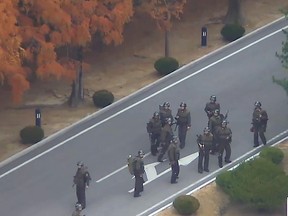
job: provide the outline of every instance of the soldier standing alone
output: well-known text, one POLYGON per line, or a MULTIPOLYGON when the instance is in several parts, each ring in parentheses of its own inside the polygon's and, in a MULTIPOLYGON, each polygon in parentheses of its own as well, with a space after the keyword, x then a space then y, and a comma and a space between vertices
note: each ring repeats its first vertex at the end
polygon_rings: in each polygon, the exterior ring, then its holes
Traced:
POLYGON ((256 101, 254 105, 255 105, 255 108, 253 112, 252 121, 253 126, 251 129, 252 132, 254 132, 254 147, 260 146, 259 145, 259 140, 258 136, 260 136, 261 139, 263 144, 266 145, 266 138, 264 134, 266 131, 268 119, 268 115, 266 111, 261 108, 261 103, 258 101, 256 101))
POLYGON ((180 156, 180 152, 178 146, 178 141, 177 137, 173 137, 173 138, 170 142, 170 144, 167 151, 171 167, 172 174, 171 177, 171 184, 173 184, 177 183, 176 178, 177 180, 180 171, 179 162, 180 156))
POLYGON ((175 118, 177 122, 178 130, 178 135, 180 142, 180 147, 182 150, 185 146, 187 130, 189 130, 191 127, 191 117, 190 112, 187 108, 187 104, 183 102, 182 102, 175 118))
POLYGON ((170 118, 166 118, 165 123, 161 131, 160 140, 160 144, 162 148, 161 149, 160 153, 158 157, 158 161, 160 162, 164 162, 163 161, 162 159, 168 148, 171 140, 172 140, 173 136, 173 132, 171 127, 172 121, 170 118))
POLYGON ((89 187, 89 183, 91 179, 88 169, 84 164, 83 162, 79 161, 77 164, 78 168, 74 177, 73 182, 74 183, 73 186, 76 185, 76 189, 77 203, 80 204, 81 204, 82 209, 85 209, 86 205, 86 196, 85 192, 88 187, 89 187))
POLYGON ((133 171, 135 178, 135 184, 134 193, 134 197, 139 197, 141 196, 140 193, 143 192, 144 188, 143 184, 144 182, 143 176, 145 172, 144 165, 144 160, 143 162, 144 154, 142 150, 139 150, 138 153, 138 155, 134 158, 133 163, 133 171))
POLYGON ((198 171, 199 173, 203 173, 203 158, 204 160, 204 171, 209 172, 209 152, 210 152, 213 140, 213 136, 208 127, 205 127, 202 135, 197 136, 197 141, 199 148, 198 167, 198 171))
POLYGON ((162 124, 160 120, 160 116, 158 112, 155 112, 153 115, 153 116, 147 124, 147 131, 149 134, 150 141, 151 145, 151 153, 154 157, 158 153, 158 149, 160 142, 160 136, 161 132, 162 124))
POLYGON ((228 122, 225 120, 224 120, 221 125, 221 127, 218 127, 216 131, 216 133, 219 139, 219 147, 218 164, 221 169, 223 166, 223 155, 225 149, 225 162, 227 163, 231 163, 230 156, 231 158, 231 148, 230 144, 232 140, 232 132, 230 128, 228 127, 227 126, 228 122))

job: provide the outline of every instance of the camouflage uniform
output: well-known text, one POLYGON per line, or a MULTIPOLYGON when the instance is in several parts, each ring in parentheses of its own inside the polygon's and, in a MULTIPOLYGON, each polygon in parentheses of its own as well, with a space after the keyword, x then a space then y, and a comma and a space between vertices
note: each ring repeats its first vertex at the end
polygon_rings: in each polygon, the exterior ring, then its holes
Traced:
MULTIPOLYGON (((209 128, 211 133, 213 134, 213 140, 211 148, 211 153, 214 154, 217 150, 218 152, 218 145, 217 147, 218 142, 218 138, 216 132, 217 128, 221 127, 221 124, 224 119, 224 117, 223 115, 219 113, 219 109, 217 115, 214 114, 209 120, 208 125, 209 128)), ((218 111, 216 109, 214 112, 215 114, 218 111)))
POLYGON ((218 137, 219 141, 219 147, 218 164, 221 169, 223 166, 223 162, 222 164, 223 158, 223 153, 225 149, 225 161, 226 163, 230 163, 231 162, 230 158, 231 154, 231 148, 230 144, 232 140, 232 132, 230 128, 228 127, 227 126, 227 121, 223 121, 222 124, 222 126, 217 128, 216 133, 218 137))
POLYGON ((167 153, 168 153, 168 157, 170 162, 172 174, 171 177, 171 184, 177 183, 176 178, 177 180, 180 170, 179 162, 180 156, 180 152, 178 146, 178 140, 179 139, 175 138, 174 139, 170 141, 170 145, 169 145, 167 153))
POLYGON ((171 140, 172 140, 173 136, 173 132, 171 126, 171 119, 169 118, 165 120, 166 122, 161 131, 160 140, 161 145, 162 147, 160 153, 158 157, 158 161, 160 162, 164 162, 163 161, 162 159, 168 148, 171 140))
POLYGON ((187 130, 191 127, 191 118, 190 111, 186 108, 186 104, 185 103, 181 103, 176 116, 175 118, 177 121, 178 131, 178 135, 180 142, 180 147, 182 150, 185 146, 187 130))
POLYGON ((139 194, 144 190, 144 186, 143 185, 144 181, 143 176, 145 172, 144 165, 143 157, 144 155, 142 151, 139 151, 138 154, 138 156, 136 156, 133 162, 133 171, 135 178, 135 184, 134 193, 134 197, 138 197, 142 195, 139 194))
POLYGON ((259 141, 258 137, 260 136, 261 139, 263 144, 266 145, 266 138, 264 134, 266 131, 267 126, 268 116, 267 112, 260 107, 262 106, 256 106, 253 112, 252 121, 253 126, 252 131, 253 133, 254 131, 254 147, 260 146, 259 145, 259 141))
POLYGON ((157 154, 158 150, 157 150, 159 146, 160 142, 160 137, 162 125, 160 118, 158 113, 154 113, 154 115, 147 124, 147 131, 149 134, 150 141, 151 147, 151 153, 154 157, 157 154))
POLYGON ((210 131, 208 127, 204 129, 204 131, 203 135, 199 135, 197 139, 198 146, 199 148, 198 167, 198 172, 201 173, 203 172, 203 158, 204 160, 204 171, 209 172, 209 152, 210 152, 213 140, 213 135, 210 131))

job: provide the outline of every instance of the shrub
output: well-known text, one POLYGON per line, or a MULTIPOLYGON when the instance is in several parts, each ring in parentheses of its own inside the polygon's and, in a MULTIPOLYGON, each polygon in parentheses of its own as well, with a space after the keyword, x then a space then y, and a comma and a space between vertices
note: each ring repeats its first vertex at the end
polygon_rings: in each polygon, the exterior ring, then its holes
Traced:
POLYGON ((238 39, 243 36, 245 32, 245 28, 238 24, 226 24, 221 30, 221 34, 225 40, 229 41, 230 42, 234 41, 238 39))
POLYGON ((200 204, 197 198, 194 197, 189 195, 181 195, 177 197, 176 198, 173 203, 173 207, 176 209, 179 214, 184 215, 190 215, 194 213, 199 209, 200 205, 200 204))
POLYGON ((265 148, 260 152, 259 156, 261 157, 269 160, 276 164, 280 164, 284 157, 284 154, 282 150, 278 148, 274 147, 267 147, 269 148, 265 148))
POLYGON ((114 99, 114 95, 110 92, 107 90, 98 90, 100 91, 96 91, 93 95, 93 101, 95 106, 102 108, 107 106, 113 103, 114 99))
POLYGON ((178 69, 179 67, 179 62, 175 59, 171 57, 163 57, 159 59, 154 63, 154 67, 160 75, 165 75, 169 74, 174 71, 178 69))
POLYGON ((44 136, 44 132, 42 128, 37 126, 27 126, 21 130, 20 133, 21 140, 23 144, 34 144, 42 140, 44 136))
POLYGON ((288 193, 288 178, 280 167, 268 160, 260 157, 250 161, 240 164, 238 167, 231 171, 227 171, 222 173, 216 177, 216 184, 222 188, 230 197, 232 200, 242 202, 240 203, 246 204, 250 207, 259 210, 272 210, 282 205, 286 200, 288 193))

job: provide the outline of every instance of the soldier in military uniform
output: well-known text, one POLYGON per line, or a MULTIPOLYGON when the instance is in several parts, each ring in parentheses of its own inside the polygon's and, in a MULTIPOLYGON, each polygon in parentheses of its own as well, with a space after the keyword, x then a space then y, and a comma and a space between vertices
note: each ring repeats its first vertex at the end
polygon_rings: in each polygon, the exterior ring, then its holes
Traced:
POLYGON ((180 142, 180 147, 182 150, 185 146, 185 144, 186 138, 187 130, 189 130, 191 126, 191 117, 190 112, 187 108, 187 104, 182 102, 180 105, 180 107, 178 110, 176 117, 175 117, 178 129, 178 135, 180 142))
POLYGON ((203 135, 197 135, 197 143, 199 148, 198 167, 198 171, 199 173, 203 173, 203 158, 204 160, 204 171, 209 172, 209 152, 210 152, 213 140, 213 135, 210 131, 209 127, 205 127, 203 133, 203 135))
POLYGON ((252 117, 252 123, 253 127, 251 129, 252 132, 254 132, 254 147, 260 146, 259 145, 259 137, 258 139, 259 135, 261 139, 263 144, 266 145, 266 138, 264 134, 266 131, 268 119, 268 115, 266 111, 261 108, 261 103, 258 101, 256 101, 254 105, 256 105, 255 106, 252 117))
POLYGON ((218 142, 217 138, 216 131, 218 127, 221 127, 221 124, 224 119, 224 117, 221 113, 220 115, 220 110, 216 109, 217 110, 214 110, 213 116, 209 119, 208 126, 210 130, 210 131, 213 135, 213 140, 210 153, 213 154, 218 151, 218 145, 217 147, 218 142))
POLYGON ((165 119, 170 118, 173 124, 173 119, 172 112, 170 108, 170 103, 166 102, 164 102, 162 106, 160 104, 159 107, 159 111, 160 119, 162 123, 162 125, 163 127, 165 123, 165 119))
POLYGON ((82 215, 81 212, 82 212, 82 208, 81 204, 77 203, 76 202, 74 213, 73 211, 72 216, 84 216, 86 215, 82 215))
POLYGON ((224 120, 221 125, 221 127, 218 127, 216 131, 216 133, 219 139, 219 147, 218 164, 221 169, 223 166, 223 155, 225 149, 225 162, 227 163, 231 163, 230 156, 231 158, 231 148, 230 144, 232 140, 232 133, 231 129, 227 126, 228 122, 225 120, 224 120))
POLYGON ((155 112, 153 115, 153 116, 147 124, 147 131, 149 134, 150 141, 151 145, 151 153, 154 157, 158 153, 158 149, 160 142, 160 136, 161 132, 162 124, 160 120, 160 116, 158 112, 155 112))
POLYGON ((158 157, 158 161, 161 162, 163 162, 163 157, 166 152, 173 137, 173 131, 171 127, 172 122, 171 118, 166 118, 164 126, 162 128, 160 138, 160 144, 162 148, 161 149, 160 153, 158 157))
POLYGON ((180 156, 180 151, 178 147, 178 139, 177 137, 173 137, 173 138, 170 142, 170 144, 167 152, 171 167, 172 174, 171 177, 171 184, 173 184, 177 183, 176 178, 177 180, 180 170, 179 162, 180 156))
POLYGON ((144 160, 143 162, 144 154, 142 150, 140 150, 139 149, 138 154, 135 158, 133 162, 133 171, 135 178, 135 184, 134 193, 134 197, 139 197, 141 196, 140 193, 143 192, 144 188, 143 184, 144 182, 143 176, 145 172, 144 165, 144 160))
POLYGON ((215 110, 218 109, 220 113, 220 104, 216 102, 216 97, 217 96, 213 95, 211 96, 210 97, 210 102, 206 103, 206 105, 204 109, 205 113, 206 112, 208 119, 208 120, 212 117, 215 110))
POLYGON ((89 183, 91 179, 87 166, 84 166, 84 163, 81 161, 80 160, 77 164, 78 169, 77 170, 73 180, 73 186, 76 185, 76 189, 77 203, 80 204, 81 204, 82 209, 85 209, 86 205, 86 196, 85 192, 88 187, 89 187, 89 183))

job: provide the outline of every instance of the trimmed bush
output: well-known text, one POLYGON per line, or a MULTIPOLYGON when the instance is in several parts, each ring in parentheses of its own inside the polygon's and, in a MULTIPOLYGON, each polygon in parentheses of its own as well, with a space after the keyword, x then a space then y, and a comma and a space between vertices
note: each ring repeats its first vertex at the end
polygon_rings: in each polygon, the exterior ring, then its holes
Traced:
POLYGON ((176 209, 179 214, 184 215, 190 215, 194 213, 199 209, 200 205, 200 204, 197 198, 194 197, 189 195, 181 195, 177 197, 176 197, 173 203, 173 207, 176 209))
POLYGON ((231 42, 236 40, 240 38, 244 35, 245 31, 245 28, 238 24, 226 24, 221 30, 221 34, 226 41, 231 42))
POLYGON ((154 67, 160 75, 164 75, 164 76, 171 73, 179 68, 179 62, 175 59, 171 57, 163 57, 159 59, 154 63, 154 67))
POLYGON ((282 161, 284 157, 284 154, 282 150, 278 148, 274 147, 267 147, 269 148, 265 148, 260 152, 259 156, 261 157, 269 160, 276 164, 280 164, 282 161))
POLYGON ((273 163, 269 160, 259 157, 250 161, 242 163, 238 167, 231 171, 226 171, 222 173, 216 177, 216 184, 219 186, 230 196, 231 200, 237 201, 241 203, 246 204, 250 207, 257 210, 262 210, 266 211, 273 210, 285 203, 288 192, 288 176, 286 176, 284 171, 277 165, 273 163))
POLYGON ((93 102, 95 106, 102 108, 107 106, 113 103, 114 101, 114 96, 110 91, 106 90, 98 90, 100 91, 96 91, 93 95, 93 102))
POLYGON ((42 140, 44 136, 44 132, 42 128, 37 126, 27 126, 21 130, 20 133, 21 140, 23 144, 34 144, 42 140))

